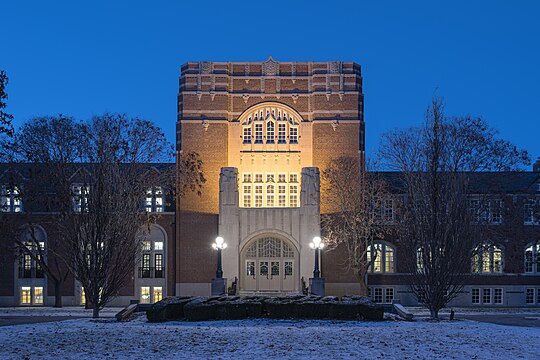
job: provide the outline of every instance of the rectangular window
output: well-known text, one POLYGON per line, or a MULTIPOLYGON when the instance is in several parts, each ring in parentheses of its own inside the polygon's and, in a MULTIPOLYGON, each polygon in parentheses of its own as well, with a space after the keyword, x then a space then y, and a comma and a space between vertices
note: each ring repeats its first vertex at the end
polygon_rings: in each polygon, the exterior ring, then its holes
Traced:
POLYGON ((157 251, 163 250, 163 242, 161 241, 155 241, 154 244, 154 250, 159 250, 157 251))
POLYGON ((26 305, 30 305, 31 303, 31 288, 29 287, 21 287, 21 304, 26 305))
POLYGON ((43 287, 34 287, 34 304, 37 305, 42 305, 43 303, 43 287))
POLYGON ((278 124, 278 143, 281 144, 285 144, 286 142, 286 124, 282 123, 278 124))
POLYGON ((255 207, 262 207, 263 205, 263 185, 259 185, 255 186, 255 207))
POLYGON ((491 289, 489 288, 484 288, 482 292, 482 303, 485 304, 491 304, 491 289))
POLYGON ((267 173, 266 177, 266 181, 268 182, 272 182, 272 184, 275 180, 273 179, 275 178, 273 173, 267 173))
POLYGON ((80 303, 81 305, 85 305, 86 303, 86 297, 84 287, 81 287, 81 298, 80 303))
POLYGON ((88 203, 89 187, 76 184, 77 185, 72 185, 71 190, 71 195, 73 207, 74 212, 87 212, 88 203))
POLYGON ((501 212, 502 206, 502 201, 500 200, 492 200, 490 203, 490 213, 491 215, 490 220, 492 224, 500 224, 502 221, 502 216, 501 212))
POLYGON ((163 278, 163 254, 155 254, 154 260, 156 261, 154 263, 155 267, 155 278, 163 278))
POLYGON ((262 183, 263 181, 263 174, 261 173, 256 173, 255 176, 255 182, 258 183, 262 183))
POLYGON ((262 144, 263 142, 263 124, 262 124, 258 123, 260 124, 255 124, 255 143, 258 144, 262 144))
POLYGON ((243 176, 243 182, 247 183, 251 183, 252 181, 251 173, 244 173, 243 176))
POLYGON ((298 186, 296 185, 290 185, 290 207, 297 207, 298 205, 298 186))
POLYGON ((274 191, 275 193, 274 185, 267 185, 267 207, 274 207, 275 205, 274 201, 275 195, 274 191))
POLYGON ((470 199, 469 202, 469 210, 471 214, 473 222, 475 223, 479 223, 480 221, 480 201, 477 199, 470 199))
POLYGON ((286 181, 286 175, 285 173, 282 173, 278 174, 278 182, 281 183, 285 183, 286 181))
POLYGON ((0 211, 5 212, 22 212, 22 204, 20 192, 19 188, 15 186, 2 186, 1 191, 0 207, 0 211))
POLYGON ((527 288, 526 291, 526 304, 534 304, 534 300, 535 290, 534 288, 527 288))
POLYGON ((249 185, 244 185, 243 188, 243 206, 246 207, 251 207, 251 186, 249 185))
POLYGON ((290 173, 289 176, 289 182, 292 183, 297 183, 298 181, 298 174, 296 173, 290 173))
POLYGON ((392 302, 394 298, 394 289, 392 288, 386 288, 385 291, 385 303, 392 303, 392 302))
POLYGON ((153 302, 156 303, 162 300, 163 294, 163 292, 162 287, 154 287, 153 290, 153 302))
POLYGON ((160 187, 156 187, 154 191, 154 211, 157 212, 163 212, 164 210, 163 191, 164 190, 160 187))
POLYGON ((294 127, 290 127, 290 137, 289 139, 291 144, 297 144, 298 142, 298 128, 294 127))
POLYGON ((540 288, 537 288, 537 304, 540 304, 540 288))
POLYGON ((141 288, 141 301, 139 301, 143 304, 149 304, 150 302, 150 287, 146 286, 142 287, 141 288))
POLYGON ((243 130, 243 143, 246 144, 250 144, 252 139, 252 132, 251 127, 245 127, 243 130))
POLYGON ((472 304, 479 304, 480 302, 480 289, 476 288, 473 288, 471 292, 472 297, 471 300, 472 304))
POLYGON ((274 122, 271 121, 267 123, 266 142, 269 143, 273 144, 275 141, 275 126, 274 122))
POLYGON ((150 254, 147 253, 142 255, 142 262, 141 277, 144 278, 149 278, 150 276, 150 254))
POLYGON ((151 243, 148 241, 143 241, 142 244, 142 250, 145 251, 150 251, 151 249, 151 243))
POLYGON ((286 185, 279 185, 278 188, 278 206, 281 207, 286 207, 286 185))
POLYGON ((536 216, 535 211, 538 207, 538 203, 536 199, 527 199, 524 204, 524 223, 527 225, 534 225, 538 223, 538 219, 536 219, 536 216))
POLYGON ((377 303, 382 303, 383 299, 383 289, 381 288, 374 288, 374 292, 373 301, 377 303))
POLYGON ((392 222, 393 220, 393 200, 385 200, 383 206, 383 221, 388 222, 392 222))
POLYGON ((503 302, 503 289, 501 288, 496 288, 494 289, 493 302, 495 304, 502 304, 503 302))

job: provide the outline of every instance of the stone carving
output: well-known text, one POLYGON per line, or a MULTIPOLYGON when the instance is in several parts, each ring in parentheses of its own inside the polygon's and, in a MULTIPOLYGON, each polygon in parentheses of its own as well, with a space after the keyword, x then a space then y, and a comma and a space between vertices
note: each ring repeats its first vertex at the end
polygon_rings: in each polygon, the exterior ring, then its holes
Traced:
POLYGON ((203 61, 199 63, 199 70, 201 74, 208 74, 212 72, 212 62, 207 61, 203 61))
POLYGON ((318 168, 312 167, 302 168, 302 176, 301 205, 314 205, 318 206, 320 202, 320 179, 319 172, 318 168))
POLYGON ((262 72, 264 76, 276 76, 278 72, 279 67, 279 63, 277 61, 273 60, 271 56, 270 56, 268 60, 264 61, 262 64, 262 72))
POLYGON ((340 73, 340 71, 341 63, 338 61, 332 61, 328 63, 328 72, 332 74, 336 74, 340 73))
POLYGON ((236 168, 230 167, 226 167, 221 169, 220 178, 220 201, 221 205, 236 205, 238 198, 238 172, 236 168))
POLYGON ((293 103, 296 104, 299 97, 298 94, 294 93, 292 96, 293 103))
POLYGON ((242 97, 244 101, 244 103, 248 104, 247 103, 248 101, 250 96, 249 94, 243 94, 242 97))
POLYGON ((201 124, 205 131, 206 132, 208 130, 209 124, 208 120, 202 120, 201 124))
POLYGON ((339 124, 339 121, 337 120, 333 120, 331 124, 332 127, 335 132, 339 124))

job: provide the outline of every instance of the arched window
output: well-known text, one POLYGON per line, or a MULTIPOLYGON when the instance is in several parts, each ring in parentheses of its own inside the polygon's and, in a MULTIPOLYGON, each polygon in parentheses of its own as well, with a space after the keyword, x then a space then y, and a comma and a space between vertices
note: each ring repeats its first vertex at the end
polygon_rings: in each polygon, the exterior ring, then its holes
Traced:
POLYGON ((503 253, 500 247, 489 243, 485 243, 476 248, 475 254, 472 260, 472 271, 478 273, 498 273, 502 272, 503 253))
POLYGON ((540 267, 538 263, 540 259, 540 243, 531 243, 526 246, 525 251, 525 273, 540 273, 540 267))
POLYGON ((394 257, 395 251, 393 247, 386 243, 380 242, 376 242, 373 247, 368 246, 367 253, 367 259, 370 264, 369 272, 378 273, 394 273, 394 257))

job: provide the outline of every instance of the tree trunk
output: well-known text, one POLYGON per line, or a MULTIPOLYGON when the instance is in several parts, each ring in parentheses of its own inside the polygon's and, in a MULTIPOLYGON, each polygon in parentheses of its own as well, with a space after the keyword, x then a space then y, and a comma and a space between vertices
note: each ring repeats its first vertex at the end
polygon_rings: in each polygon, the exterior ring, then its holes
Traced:
POLYGON ((54 286, 55 302, 54 307, 57 308, 61 308, 62 306, 62 298, 61 287, 62 283, 58 280, 54 280, 54 286))
POLYGON ((437 309, 430 309, 431 318, 437 320, 439 320, 439 318, 438 314, 439 310, 437 309))
POLYGON ((93 318, 99 318, 99 308, 96 304, 93 308, 93 318))
POLYGON ((366 272, 359 271, 358 274, 358 278, 360 289, 359 295, 364 296, 368 296, 368 287, 366 283, 366 272))

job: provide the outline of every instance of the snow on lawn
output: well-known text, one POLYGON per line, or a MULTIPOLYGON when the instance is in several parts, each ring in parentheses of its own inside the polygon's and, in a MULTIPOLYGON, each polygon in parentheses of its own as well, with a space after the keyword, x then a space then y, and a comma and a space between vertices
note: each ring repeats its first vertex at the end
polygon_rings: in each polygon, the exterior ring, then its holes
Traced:
MULTIPOLYGON (((86 309, 83 307, 71 307, 69 306, 61 308, 45 307, 39 307, 0 307, 0 317, 17 316, 43 316, 47 317, 52 316, 63 316, 86 317, 92 317, 92 309, 86 309)), ((100 312, 100 317, 115 317, 113 316, 124 308, 119 307, 107 307, 100 312)))
POLYGON ((149 359, 154 358, 206 359, 211 358, 324 358, 331 359, 354 358, 431 359, 435 358, 474 359, 511 359, 516 358, 531 359, 540 357, 540 328, 527 328, 503 326, 469 321, 439 322, 420 321, 411 323, 396 321, 372 322, 340 321, 296 321, 263 319, 233 321, 148 323, 143 315, 130 322, 121 323, 108 319, 82 319, 26 325, 7 326, 0 328, 0 359, 45 358, 78 359, 115 358, 149 359))

